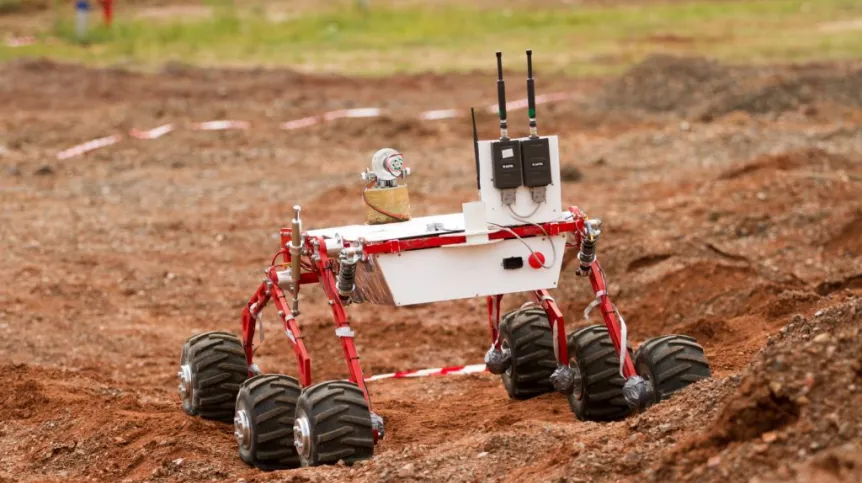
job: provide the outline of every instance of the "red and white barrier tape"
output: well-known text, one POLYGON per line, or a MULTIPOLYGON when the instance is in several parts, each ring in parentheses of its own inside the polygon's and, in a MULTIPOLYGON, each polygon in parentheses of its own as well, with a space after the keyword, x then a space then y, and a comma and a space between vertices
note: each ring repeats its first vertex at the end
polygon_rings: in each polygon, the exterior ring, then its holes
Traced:
POLYGON ((29 36, 7 36, 4 40, 4 44, 9 47, 22 47, 32 45, 36 43, 35 37, 29 36))
POLYGON ((166 124, 146 131, 142 131, 135 128, 131 129, 129 134, 133 137, 140 139, 148 140, 152 139, 156 139, 160 137, 173 131, 175 126, 172 124, 166 124))
MULTIPOLYGON (((339 119, 380 117, 384 114, 385 110, 375 107, 366 107, 332 111, 316 116, 312 116, 285 122, 278 125, 281 130, 296 130, 339 119)), ((90 151, 115 144, 122 139, 122 135, 116 135, 89 141, 57 153, 57 159, 61 160, 84 154, 90 151)), ((215 120, 190 124, 191 129, 198 131, 242 130, 248 130, 251 126, 249 122, 236 120, 215 120)), ((166 124, 149 130, 130 129, 129 135, 134 138, 144 140, 150 140, 157 139, 177 129, 175 124, 166 124)), ((468 112, 460 109, 441 109, 421 112, 417 118, 425 121, 451 119, 464 115, 468 112)), ((553 93, 536 96, 536 105, 570 99, 571 95, 567 93, 553 93)), ((520 99, 507 103, 507 111, 513 111, 523 109, 528 106, 527 99, 520 99)), ((497 113, 497 103, 487 107, 488 112, 497 113)))
MULTIPOLYGON (((564 100, 572 97, 567 93, 560 92, 560 93, 543 94, 535 97, 535 104, 538 105, 564 100)), ((514 111, 524 109, 528 107, 528 99, 520 99, 515 101, 507 102, 506 107, 507 111, 514 111)), ((498 109, 498 104, 493 104, 487 107, 487 111, 490 113, 497 113, 498 109)))
POLYGON ((231 130, 235 129, 240 130, 246 130, 250 128, 250 123, 246 121, 228 120, 217 120, 213 121, 208 121, 192 124, 192 130, 213 131, 226 130, 231 130))
POLYGON ((375 375, 365 379, 367 381, 372 381, 393 378, 397 379, 404 378, 410 378, 449 375, 462 375, 485 372, 486 368, 485 364, 476 364, 472 365, 455 366, 417 370, 375 375))
POLYGON ((321 118, 317 116, 314 116, 286 122, 280 124, 279 128, 286 130, 290 130, 302 128, 311 126, 317 124, 321 121, 321 118))
POLYGON ((121 135, 114 135, 93 140, 80 144, 59 152, 56 156, 58 160, 64 160, 73 157, 78 156, 91 151, 118 143, 124 137, 121 135))

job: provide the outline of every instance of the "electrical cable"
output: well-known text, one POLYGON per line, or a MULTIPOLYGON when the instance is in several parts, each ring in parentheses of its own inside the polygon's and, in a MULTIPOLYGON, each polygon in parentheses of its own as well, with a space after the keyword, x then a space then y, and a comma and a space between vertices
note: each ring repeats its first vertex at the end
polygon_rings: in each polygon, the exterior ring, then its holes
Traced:
POLYGON ((537 203, 536 206, 530 214, 523 216, 517 213, 511 205, 507 205, 510 212, 514 218, 519 219, 519 221, 525 221, 524 218, 529 218, 533 216, 539 209, 543 203, 537 203))
POLYGON ((270 266, 275 266, 276 259, 277 259, 279 255, 287 254, 288 253, 287 250, 282 249, 282 250, 279 251, 274 255, 270 264, 270 266))
POLYGON ((399 221, 407 221, 411 218, 401 215, 398 215, 377 207, 373 205, 367 200, 366 196, 366 192, 376 180, 370 180, 364 187, 362 191, 362 198, 364 203, 373 210, 379 213, 392 218, 399 221))
MULTIPOLYGON (((533 257, 537 253, 514 231, 508 227, 494 223, 489 222, 488 224, 495 226, 510 233, 522 243, 528 250, 533 257)), ((533 223, 529 223, 538 227, 543 232, 550 242, 553 256, 553 261, 548 265, 542 264, 541 267, 547 269, 551 269, 555 265, 557 257, 555 246, 552 240, 542 226, 533 223)))
MULTIPOLYGON (((509 206, 510 211, 513 217, 517 220, 531 225, 536 227, 540 229, 550 242, 554 261, 551 265, 552 267, 556 261, 557 256, 555 246, 552 239, 548 234, 546 230, 542 226, 538 224, 525 219, 517 215, 511 207, 509 206)), ((538 209, 541 204, 537 204, 537 209, 532 213, 535 213, 538 209)), ((549 266, 544 268, 550 268, 549 266)))

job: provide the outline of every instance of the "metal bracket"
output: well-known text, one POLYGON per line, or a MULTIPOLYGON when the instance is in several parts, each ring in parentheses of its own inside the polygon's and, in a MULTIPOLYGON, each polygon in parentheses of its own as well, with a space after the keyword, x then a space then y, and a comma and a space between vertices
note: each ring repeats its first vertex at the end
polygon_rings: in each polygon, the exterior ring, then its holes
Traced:
POLYGON ((336 328, 335 332, 337 337, 348 337, 352 338, 355 336, 355 332, 348 326, 341 326, 336 328))

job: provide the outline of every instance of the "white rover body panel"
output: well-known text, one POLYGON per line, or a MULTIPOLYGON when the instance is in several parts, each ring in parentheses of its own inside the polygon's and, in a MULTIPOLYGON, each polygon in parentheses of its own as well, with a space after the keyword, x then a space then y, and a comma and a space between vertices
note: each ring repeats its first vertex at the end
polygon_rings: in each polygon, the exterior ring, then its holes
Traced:
POLYGON ((320 236, 356 246, 392 240, 412 240, 435 237, 465 237, 465 242, 445 246, 367 255, 357 265, 354 301, 398 306, 556 288, 561 270, 566 239, 566 233, 550 236, 533 236, 520 239, 496 240, 487 238, 489 233, 521 226, 571 220, 573 214, 562 210, 560 170, 557 137, 549 135, 550 158, 551 184, 544 187, 545 201, 540 203, 533 202, 530 188, 523 186, 514 189, 515 201, 510 207, 503 203, 501 191, 494 187, 491 141, 480 141, 478 145, 480 202, 465 204, 463 213, 414 218, 409 221, 377 225, 353 225, 308 231, 309 236, 320 236), (530 264, 531 253, 541 253, 544 259, 543 265, 536 268, 530 264), (504 258, 516 265, 519 257, 521 266, 504 268, 504 258))

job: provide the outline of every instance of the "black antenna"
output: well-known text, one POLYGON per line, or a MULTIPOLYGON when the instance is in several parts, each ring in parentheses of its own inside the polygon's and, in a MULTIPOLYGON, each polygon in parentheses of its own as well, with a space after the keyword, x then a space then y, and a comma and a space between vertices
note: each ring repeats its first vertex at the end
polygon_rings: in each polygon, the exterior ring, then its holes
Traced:
POLYGON ((506 111, 505 84, 503 79, 502 60, 502 53, 496 51, 498 76, 497 86, 498 90, 498 110, 500 121, 501 140, 508 140, 507 119, 506 111))
POLYGON ((532 71, 532 50, 526 50, 528 74, 527 79, 528 112, 530 132, 530 138, 534 139, 538 138, 536 115, 536 106, 534 81, 532 71))
POLYGON ((477 189, 481 190, 480 175, 480 164, 479 159, 478 140, 478 136, 476 124, 475 113, 474 108, 471 107, 471 112, 473 133, 474 151, 474 156, 476 169, 477 189))

